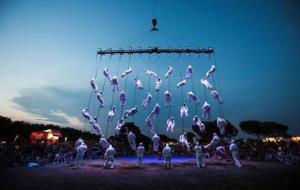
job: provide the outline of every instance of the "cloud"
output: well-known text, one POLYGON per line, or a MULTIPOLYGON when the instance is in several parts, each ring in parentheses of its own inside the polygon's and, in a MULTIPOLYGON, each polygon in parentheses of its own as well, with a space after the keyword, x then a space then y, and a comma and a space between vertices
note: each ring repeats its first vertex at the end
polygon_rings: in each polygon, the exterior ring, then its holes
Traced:
POLYGON ((65 125, 73 125, 77 126, 80 125, 79 116, 80 118, 80 109, 85 105, 88 98, 87 90, 77 89, 72 89, 57 87, 45 87, 40 89, 28 88, 24 89, 20 91, 20 96, 12 99, 13 102, 15 103, 25 112, 38 116, 38 120, 43 121, 65 125))

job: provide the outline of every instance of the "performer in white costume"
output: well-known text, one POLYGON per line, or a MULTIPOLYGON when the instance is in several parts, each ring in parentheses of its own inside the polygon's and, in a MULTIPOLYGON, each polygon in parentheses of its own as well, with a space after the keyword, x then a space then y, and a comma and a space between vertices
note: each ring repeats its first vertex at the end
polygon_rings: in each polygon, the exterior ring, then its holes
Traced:
POLYGON ((165 163, 165 167, 171 169, 171 155, 172 157, 171 151, 172 151, 170 147, 169 148, 169 144, 165 144, 167 145, 163 148, 163 152, 162 153, 165 158, 165 162, 163 163, 165 163))
POLYGON ((145 149, 143 145, 143 143, 140 143, 138 147, 137 148, 136 155, 137 153, 137 162, 136 166, 139 168, 142 167, 143 163, 143 157, 145 149))
POLYGON ((196 157, 196 164, 199 169, 201 167, 202 169, 205 165, 203 158, 204 158, 204 153, 201 147, 197 141, 196 144, 194 148, 195 153, 196 157))
POLYGON ((116 162, 114 158, 114 156, 116 152, 114 148, 113 149, 112 145, 108 145, 110 146, 106 149, 104 156, 105 161, 104 162, 104 168, 115 168, 116 162))
POLYGON ((229 149, 231 153, 233 159, 235 163, 235 166, 239 167, 243 167, 242 166, 238 158, 238 147, 234 140, 231 140, 231 143, 229 149))

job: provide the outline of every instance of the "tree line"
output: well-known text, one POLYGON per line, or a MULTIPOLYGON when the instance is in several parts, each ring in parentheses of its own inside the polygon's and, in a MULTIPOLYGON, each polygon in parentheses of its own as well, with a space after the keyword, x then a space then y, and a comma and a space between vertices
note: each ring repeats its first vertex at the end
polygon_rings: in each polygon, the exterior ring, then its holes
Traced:
MULTIPOLYGON (((7 117, 0 116, 0 137, 5 139, 8 141, 13 141, 17 134, 18 136, 28 139, 32 131, 36 131, 49 129, 53 129, 60 130, 65 138, 66 136, 70 141, 74 141, 80 137, 92 140, 98 141, 99 137, 95 134, 88 132, 83 132, 83 131, 68 127, 61 127, 56 125, 48 124, 34 124, 22 121, 13 121, 7 117)), ((280 123, 251 120, 240 122, 239 127, 242 131, 249 135, 255 136, 256 138, 261 139, 262 137, 275 136, 287 136, 288 126, 280 123)), ((202 134, 197 126, 192 126, 192 131, 187 132, 187 136, 190 142, 194 137, 198 137, 202 142, 210 142, 213 133, 217 133, 219 136, 224 137, 229 139, 237 136, 239 130, 234 126, 231 122, 227 121, 228 125, 227 125, 225 134, 221 135, 217 126, 217 121, 209 121, 204 123, 206 126, 206 132, 202 134)), ((131 130, 138 135, 138 138, 142 138, 146 141, 150 140, 149 138, 142 134, 138 126, 133 123, 127 123, 121 133, 121 136, 117 137, 111 137, 112 139, 125 138, 125 131, 131 130)), ((160 134, 161 138, 162 138, 166 141, 175 141, 175 139, 169 139, 166 135, 160 134)))

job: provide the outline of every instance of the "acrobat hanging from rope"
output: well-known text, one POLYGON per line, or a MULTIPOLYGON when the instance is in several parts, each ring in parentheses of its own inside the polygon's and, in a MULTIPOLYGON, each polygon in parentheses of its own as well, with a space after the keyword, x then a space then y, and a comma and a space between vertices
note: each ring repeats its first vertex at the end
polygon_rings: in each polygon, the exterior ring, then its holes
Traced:
POLYGON ((154 134, 154 129, 151 118, 147 117, 145 121, 146 122, 146 126, 148 127, 152 134, 153 132, 154 134))
POLYGON ((202 115, 202 119, 210 120, 210 114, 211 108, 210 103, 209 105, 207 101, 205 101, 202 107, 202 111, 203 111, 202 115))
POLYGON ((190 65, 187 67, 186 74, 185 78, 187 79, 190 79, 191 78, 193 73, 193 69, 191 65, 190 65))
POLYGON ((209 90, 213 90, 214 88, 213 87, 206 78, 202 78, 201 81, 202 85, 203 85, 209 90))
POLYGON ((107 78, 108 81, 111 81, 111 79, 110 75, 108 71, 108 68, 104 68, 103 70, 103 74, 105 78, 107 78))
POLYGON ((211 65, 211 68, 207 71, 206 76, 206 78, 209 78, 211 74, 212 75, 215 71, 216 69, 215 65, 211 65))
POLYGON ((167 127, 166 131, 167 131, 171 130, 169 131, 173 132, 175 125, 175 118, 173 117, 168 118, 170 119, 167 119, 166 125, 167 123, 167 127))
POLYGON ((170 91, 166 90, 164 93, 165 99, 165 106, 169 106, 170 107, 171 106, 171 102, 172 94, 170 91))
POLYGON ((162 82, 160 78, 158 77, 155 82, 155 89, 157 93, 160 89, 161 85, 162 82))
POLYGON ((183 118, 186 117, 184 118, 188 117, 188 106, 185 104, 183 104, 180 109, 180 114, 181 118, 183 118))
POLYGON ((128 74, 132 73, 133 70, 131 70, 133 69, 129 67, 128 69, 124 71, 121 75, 121 78, 125 78, 123 77, 130 75, 128 74))
POLYGON ((204 134, 206 127, 205 129, 205 125, 201 122, 200 118, 196 115, 193 119, 193 125, 197 126, 202 134, 203 132, 204 134))
POLYGON ((125 122, 123 118, 120 118, 117 122, 117 124, 115 128, 115 132, 117 136, 118 135, 120 134, 120 131, 125 124, 125 122))
POLYGON ((98 88, 96 82, 95 78, 94 80, 93 78, 90 83, 93 90, 95 94, 98 92, 98 88))
POLYGON ((192 101, 197 105, 200 103, 198 97, 191 91, 190 90, 187 94, 187 96, 190 103, 192 101))
POLYGON ((156 104, 148 117, 152 119, 154 117, 155 118, 156 116, 157 118, 160 112, 160 106, 157 102, 156 104))
POLYGON ((136 88, 140 90, 144 89, 143 88, 141 80, 137 77, 134 78, 136 88))
POLYGON ((173 71, 173 67, 172 66, 168 66, 168 69, 165 75, 166 80, 169 76, 171 76, 171 75, 173 71))
POLYGON ((190 150, 190 145, 187 138, 187 134, 185 133, 184 132, 181 136, 180 134, 179 141, 182 145, 187 147, 188 150, 190 150))
POLYGON ((135 151, 136 149, 136 138, 135 134, 131 131, 130 131, 127 136, 128 142, 132 151, 135 151))
POLYGON ((181 81, 180 80, 177 84, 177 88, 182 87, 186 84, 186 79, 182 78, 181 81))
POLYGON ((114 92, 115 90, 119 91, 119 87, 118 78, 117 76, 113 76, 111 79, 111 84, 114 92))
POLYGON ((82 110, 82 114, 84 118, 88 120, 90 124, 92 124, 94 119, 93 118, 91 114, 90 113, 88 108, 86 108, 82 110))
POLYGON ((157 75, 154 71, 148 70, 147 69, 146 74, 153 77, 158 78, 158 73, 157 75))
POLYGON ((218 117, 217 120, 217 126, 219 129, 221 134, 223 135, 224 134, 226 130, 227 122, 226 120, 220 117, 218 117))
POLYGON ((147 93, 147 95, 146 100, 145 98, 142 102, 142 107, 146 108, 148 104, 149 105, 151 103, 152 97, 151 93, 147 93))
POLYGON ((133 107, 131 109, 127 110, 125 110, 124 115, 124 119, 128 118, 130 116, 134 116, 138 111, 137 106, 133 107))
POLYGON ((124 108, 124 107, 126 103, 127 97, 126 99, 126 94, 124 90, 123 89, 120 93, 119 97, 120 103, 122 108, 124 108))
POLYGON ((115 115, 116 109, 116 108, 117 107, 113 106, 108 113, 107 120, 107 122, 111 122, 113 119, 115 115))
POLYGON ((97 118, 94 118, 92 125, 93 127, 96 131, 98 135, 102 135, 101 126, 98 122, 97 118))
POLYGON ((103 95, 102 97, 102 92, 97 92, 96 95, 97 99, 99 103, 99 107, 102 108, 104 108, 105 105, 103 95))
POLYGON ((224 102, 222 98, 221 98, 219 94, 216 90, 212 90, 211 93, 212 97, 220 104, 223 104, 224 102))

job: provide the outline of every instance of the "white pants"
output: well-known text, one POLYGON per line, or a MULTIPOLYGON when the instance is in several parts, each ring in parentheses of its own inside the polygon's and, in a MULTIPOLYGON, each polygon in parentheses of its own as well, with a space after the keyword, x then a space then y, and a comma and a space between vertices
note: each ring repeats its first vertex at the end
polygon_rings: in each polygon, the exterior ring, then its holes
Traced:
POLYGON ((137 162, 136 166, 139 167, 141 167, 143 164, 143 155, 137 155, 137 162))
POLYGON ((77 153, 76 156, 76 165, 77 167, 81 166, 84 155, 84 153, 77 153))
POLYGON ((240 167, 242 166, 238 158, 238 154, 237 151, 233 151, 231 152, 234 162, 235 162, 235 166, 240 167))
POLYGON ((169 167, 171 167, 171 156, 166 156, 165 159, 165 165, 169 167))
POLYGON ((106 158, 104 163, 104 167, 107 167, 114 168, 116 163, 114 159, 115 158, 110 157, 108 158, 106 158))
POLYGON ((198 168, 206 166, 205 165, 205 163, 203 161, 203 155, 197 154, 196 155, 196 164, 198 168))

